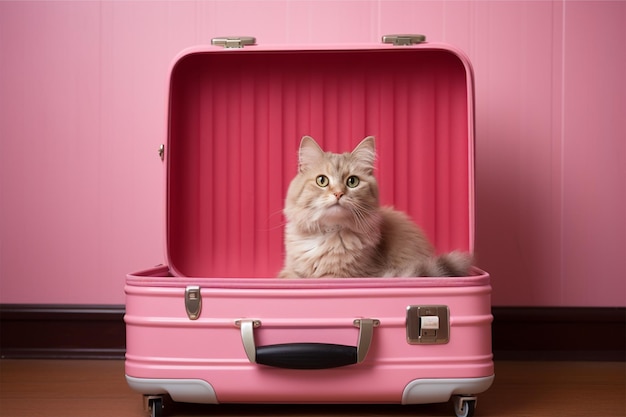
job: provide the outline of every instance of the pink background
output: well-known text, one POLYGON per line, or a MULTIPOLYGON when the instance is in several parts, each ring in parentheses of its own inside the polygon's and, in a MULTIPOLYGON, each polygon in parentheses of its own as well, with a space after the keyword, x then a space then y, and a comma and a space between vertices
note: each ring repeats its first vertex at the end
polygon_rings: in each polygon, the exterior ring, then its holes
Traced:
POLYGON ((465 50, 474 64, 476 88, 477 185, 476 248, 479 265, 493 275, 493 305, 568 306, 626 306, 626 32, 626 1, 305 1, 17 2, 1 1, 0 6, 0 303, 31 303, 122 304, 125 274, 164 262, 163 167, 155 150, 165 141, 167 76, 171 59, 185 47, 205 43, 217 35, 254 35, 262 44, 310 44, 378 42, 383 33, 425 33, 431 41, 445 41, 465 50))

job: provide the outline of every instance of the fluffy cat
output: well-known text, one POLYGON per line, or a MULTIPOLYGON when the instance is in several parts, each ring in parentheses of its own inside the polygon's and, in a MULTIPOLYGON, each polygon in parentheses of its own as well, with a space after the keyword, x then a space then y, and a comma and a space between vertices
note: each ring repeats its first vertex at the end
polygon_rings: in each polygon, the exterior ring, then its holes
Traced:
POLYGON ((467 276, 473 260, 468 253, 454 252, 435 257, 434 249, 421 229, 403 213, 388 207, 380 207, 378 185, 373 173, 376 155, 374 137, 366 137, 351 153, 337 154, 323 151, 312 137, 304 136, 300 145, 298 172, 288 189, 284 210, 286 219, 285 240, 286 257, 284 267, 278 277, 285 278, 356 277, 467 276))

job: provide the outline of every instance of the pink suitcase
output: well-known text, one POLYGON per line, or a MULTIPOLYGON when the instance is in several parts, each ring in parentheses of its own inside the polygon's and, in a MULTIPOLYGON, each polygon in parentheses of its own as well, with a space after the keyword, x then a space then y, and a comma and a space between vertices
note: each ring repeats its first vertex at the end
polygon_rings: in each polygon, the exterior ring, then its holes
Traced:
POLYGON ((297 148, 302 135, 313 135, 327 151, 348 152, 368 134, 377 137, 377 171, 382 203, 406 212, 424 229, 440 252, 473 249, 474 217, 473 79, 470 63, 462 53, 446 45, 421 42, 418 37, 388 37, 394 44, 306 47, 264 47, 247 38, 222 39, 223 46, 200 46, 183 51, 173 62, 170 79, 167 143, 161 150, 166 170, 166 245, 168 264, 126 276, 126 307, 127 349, 125 367, 128 384, 142 395, 152 416, 160 415, 164 396, 185 403, 390 403, 413 404, 445 402, 452 398, 457 416, 473 415, 477 395, 489 388, 494 377, 491 343, 490 275, 476 268, 472 276, 455 278, 372 278, 283 280, 275 278, 283 263, 283 202, 288 184, 297 170, 297 148))

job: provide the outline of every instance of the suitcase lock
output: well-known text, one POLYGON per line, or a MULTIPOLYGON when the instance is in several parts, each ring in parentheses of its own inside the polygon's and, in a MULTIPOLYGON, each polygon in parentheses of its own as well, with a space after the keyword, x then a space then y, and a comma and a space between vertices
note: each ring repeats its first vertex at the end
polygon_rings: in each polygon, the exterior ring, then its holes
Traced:
POLYGON ((407 307, 406 327, 407 341, 410 344, 445 344, 449 342, 449 335, 450 331, 449 324, 449 307, 442 305, 426 305, 424 306, 411 306, 407 307))

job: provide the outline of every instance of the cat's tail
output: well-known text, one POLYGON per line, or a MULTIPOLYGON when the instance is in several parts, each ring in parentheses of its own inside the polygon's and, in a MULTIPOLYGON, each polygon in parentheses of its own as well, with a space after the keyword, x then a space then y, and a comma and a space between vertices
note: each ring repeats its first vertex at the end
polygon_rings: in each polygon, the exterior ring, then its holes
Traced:
POLYGON ((454 277, 469 276, 473 262, 473 258, 471 254, 466 252, 453 251, 433 258, 425 266, 424 276, 435 277, 454 277))

